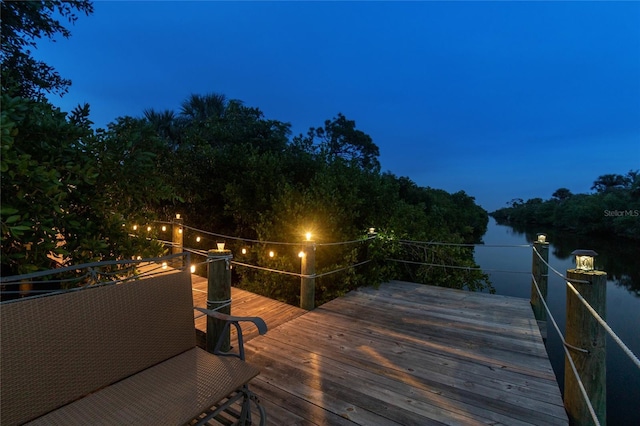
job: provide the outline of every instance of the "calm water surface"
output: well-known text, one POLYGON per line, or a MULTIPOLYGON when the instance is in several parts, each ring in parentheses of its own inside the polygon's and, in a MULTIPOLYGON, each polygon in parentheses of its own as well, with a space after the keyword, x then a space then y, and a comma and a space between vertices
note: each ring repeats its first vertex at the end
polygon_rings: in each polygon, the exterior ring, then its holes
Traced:
MULTIPOLYGON (((600 254, 595 259, 596 269, 608 272, 606 322, 636 355, 640 357, 640 245, 628 242, 580 238, 569 234, 549 233, 547 240, 550 244, 549 263, 553 268, 562 273, 575 267, 573 257, 569 254, 576 249, 592 249, 600 254)), ((612 425, 640 425, 640 371, 622 351, 612 339, 608 338, 607 345, 607 424, 612 425)), ((476 262, 489 273, 497 294, 526 298, 531 298, 531 279, 532 249, 528 247, 480 247, 475 250, 476 262)), ((547 230, 516 229, 498 224, 491 217, 487 233, 483 238, 485 245, 527 245, 534 240, 537 232, 546 232, 547 230)), ((564 335, 565 319, 566 289, 564 280, 550 270, 549 275, 548 305, 560 329, 564 335)), ((561 342, 549 321, 548 329, 547 352, 562 390, 564 380, 564 354, 561 342)))

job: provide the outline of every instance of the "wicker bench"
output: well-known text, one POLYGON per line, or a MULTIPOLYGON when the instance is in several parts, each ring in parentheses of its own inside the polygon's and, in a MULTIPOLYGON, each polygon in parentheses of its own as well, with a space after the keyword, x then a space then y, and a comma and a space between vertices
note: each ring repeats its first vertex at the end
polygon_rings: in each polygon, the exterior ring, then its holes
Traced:
MULTIPOLYGON (((237 356, 214 355, 196 347, 193 304, 190 274, 186 271, 172 273, 120 284, 102 285, 81 290, 5 303, 0 306, 1 378, 0 420, 3 426, 31 422, 35 424, 122 425, 173 425, 205 423, 233 405, 240 422, 250 422, 252 400, 258 405, 262 425, 265 420, 264 411, 248 388, 247 383, 260 371, 237 356)), ((239 328, 238 321, 251 320, 263 335, 267 325, 259 318, 239 318, 208 312, 239 328)))

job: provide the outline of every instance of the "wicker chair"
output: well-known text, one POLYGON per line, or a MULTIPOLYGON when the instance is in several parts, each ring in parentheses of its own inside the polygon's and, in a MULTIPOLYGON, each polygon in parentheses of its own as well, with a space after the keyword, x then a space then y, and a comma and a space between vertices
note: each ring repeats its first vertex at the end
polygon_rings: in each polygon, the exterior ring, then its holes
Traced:
MULTIPOLYGON (((209 353, 196 346, 193 305, 190 274, 186 271, 172 273, 120 284, 98 286, 70 292, 3 303, 0 307, 1 379, 0 401, 2 426, 30 422, 34 424, 95 425, 136 424, 163 425, 204 424, 234 404, 240 403, 238 424, 251 423, 250 401, 257 402, 257 398, 248 388, 249 381, 259 373, 258 369, 238 357, 225 357, 209 353)), ((208 312, 236 325, 240 321, 252 321, 263 335, 267 325, 259 318, 236 318, 208 312)), ((262 425, 265 421, 264 409, 258 405, 262 425)))

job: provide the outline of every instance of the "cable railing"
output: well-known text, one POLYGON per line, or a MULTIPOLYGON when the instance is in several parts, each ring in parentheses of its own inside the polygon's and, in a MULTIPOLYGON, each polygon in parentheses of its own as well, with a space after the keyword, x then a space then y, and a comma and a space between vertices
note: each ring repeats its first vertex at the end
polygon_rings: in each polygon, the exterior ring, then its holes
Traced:
POLYGON ((189 253, 180 253, 161 257, 126 259, 85 263, 19 275, 0 277, 1 294, 3 304, 28 297, 35 297, 77 290, 109 284, 116 284, 166 273, 170 270, 184 270, 190 262, 189 253))
MULTIPOLYGON (((43 271, 11 277, 0 277, 0 283, 4 294, 24 294, 25 289, 5 290, 11 286, 15 286, 27 282, 31 285, 44 284, 56 284, 61 287, 74 286, 81 288, 91 285, 119 282, 163 272, 166 267, 166 262, 172 259, 181 259, 182 267, 203 265, 220 260, 208 257, 211 251, 183 245, 183 230, 224 240, 255 244, 265 247, 273 245, 292 246, 315 249, 317 247, 331 247, 370 243, 377 238, 377 234, 371 232, 362 238, 346 241, 317 243, 312 241, 293 242, 260 240, 239 237, 216 233, 180 224, 180 241, 157 239, 168 247, 183 252, 162 258, 138 259, 90 263, 62 268, 53 271, 43 271), (205 258, 205 261, 191 263, 190 253, 205 258), (50 275, 72 273, 73 276, 54 279, 50 275), (147 265, 144 274, 135 275, 134 271, 138 270, 143 265, 147 265)), ((441 263, 386 257, 383 261, 414 265, 458 270, 524 274, 531 275, 533 287, 546 313, 562 343, 567 362, 575 378, 590 415, 595 424, 600 425, 596 411, 590 401, 587 390, 581 379, 572 352, 589 354, 589 349, 581 348, 567 342, 550 310, 535 274, 530 271, 521 271, 494 269, 486 269, 474 266, 441 263)), ((472 244, 431 241, 414 241, 401 239, 395 241, 402 246, 422 249, 426 247, 495 248, 530 248, 545 266, 564 281, 567 287, 576 297, 612 339, 629 358, 636 367, 640 369, 640 360, 580 293, 573 284, 585 284, 589 281, 566 276, 551 266, 538 250, 535 244, 518 245, 490 244, 472 244)), ((314 265, 313 273, 293 272, 237 260, 230 260, 229 264, 243 268, 295 277, 304 280, 312 280, 356 268, 370 263, 373 259, 368 259, 351 264, 338 266, 333 269, 316 273, 314 265)), ((28 295, 37 295, 64 290, 30 288, 28 295)), ((163 226, 170 225, 175 226, 175 222, 154 222, 163 226)), ((199 236, 196 241, 201 241, 199 236)))

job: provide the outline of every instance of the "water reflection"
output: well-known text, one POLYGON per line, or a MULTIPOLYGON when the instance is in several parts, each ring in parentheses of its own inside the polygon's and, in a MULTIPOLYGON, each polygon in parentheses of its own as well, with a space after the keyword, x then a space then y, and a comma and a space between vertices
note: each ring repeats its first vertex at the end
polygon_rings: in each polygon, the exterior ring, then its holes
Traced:
MULTIPOLYGON (((545 232, 550 246, 549 264, 562 274, 575 266, 571 252, 577 249, 593 249, 599 253, 595 260, 597 269, 606 271, 608 275, 606 321, 633 353, 640 355, 640 244, 618 240, 593 237, 587 238, 570 233, 544 229, 514 228, 496 224, 492 218, 483 240, 486 246, 478 246, 475 251, 475 261, 486 271, 490 271, 490 278, 498 294, 529 299, 531 292, 531 281, 530 274, 533 255, 531 248, 518 246, 535 241, 538 232, 545 232)), ((640 411, 635 409, 640 398, 640 371, 614 342, 608 337, 607 346, 607 423, 615 425, 640 425, 640 411)), ((549 292, 547 302, 561 332, 565 332, 566 300, 566 281, 549 270, 549 292)), ((561 340, 555 331, 549 331, 546 346, 552 366, 561 389, 564 383, 564 352, 561 340)))
POLYGON ((552 255, 561 260, 573 261, 571 254, 575 249, 594 249, 598 254, 595 260, 596 269, 607 271, 608 279, 616 285, 625 288, 636 297, 640 297, 640 255, 640 243, 634 241, 617 238, 608 238, 601 236, 585 236, 565 231, 532 229, 532 227, 518 226, 507 226, 506 234, 516 237, 524 237, 528 242, 535 241, 538 232, 545 232, 548 241, 552 242, 552 255))

